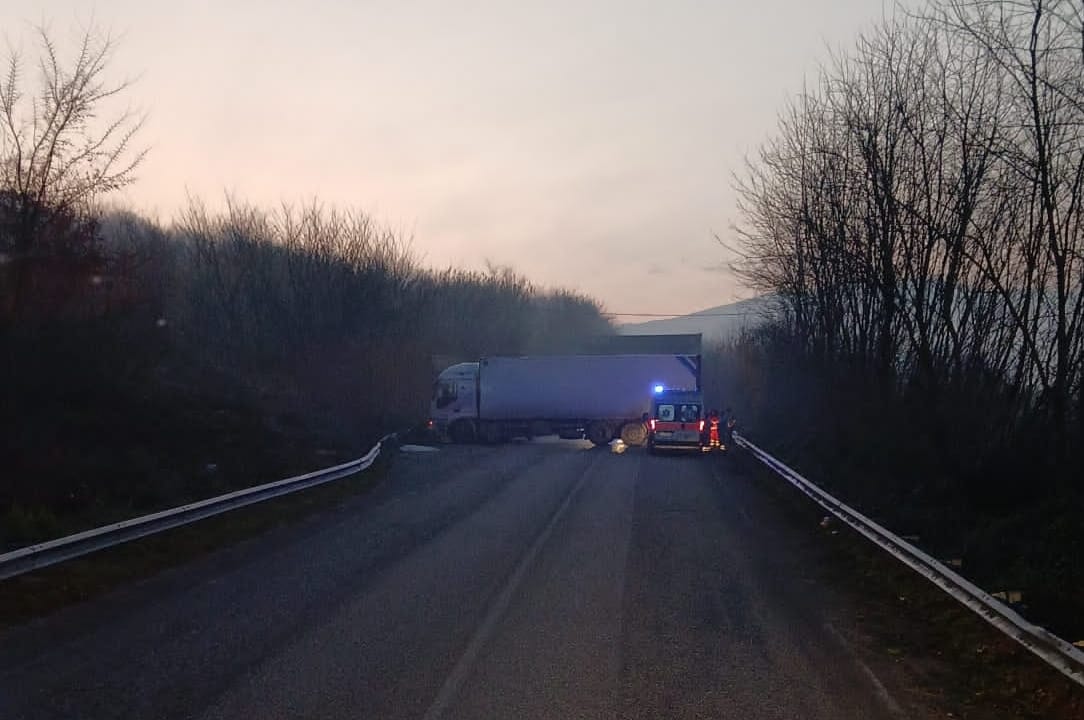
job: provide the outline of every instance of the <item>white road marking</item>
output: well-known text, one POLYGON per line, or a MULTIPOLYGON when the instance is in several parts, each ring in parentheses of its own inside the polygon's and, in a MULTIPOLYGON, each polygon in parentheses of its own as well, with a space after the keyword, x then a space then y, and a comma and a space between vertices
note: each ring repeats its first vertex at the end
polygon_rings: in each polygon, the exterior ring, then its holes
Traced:
POLYGON ((903 717, 904 713, 902 708, 892 696, 884 685, 868 665, 860 659, 844 636, 829 622, 825 622, 823 626, 827 632, 835 638, 851 657, 871 682, 878 696, 888 711, 894 715, 903 717))
POLYGON ((545 527, 539 534, 520 561, 467 644, 466 648, 442 686, 431 705, 423 716, 423 720, 437 720, 443 716, 458 696, 460 690, 470 674, 482 650, 492 637, 501 618, 508 608, 515 593, 521 584, 528 570, 581 489, 601 456, 592 462, 566 496, 545 527))

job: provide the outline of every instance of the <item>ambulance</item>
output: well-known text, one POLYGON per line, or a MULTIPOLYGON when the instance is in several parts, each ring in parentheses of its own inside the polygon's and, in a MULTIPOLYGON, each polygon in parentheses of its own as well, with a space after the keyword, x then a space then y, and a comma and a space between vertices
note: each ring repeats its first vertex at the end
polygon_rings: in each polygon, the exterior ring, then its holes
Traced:
POLYGON ((661 386, 656 386, 651 409, 647 424, 648 434, 647 445, 649 452, 654 453, 663 450, 676 450, 693 451, 699 453, 708 449, 707 436, 707 413, 704 407, 703 396, 700 391, 667 389, 661 386))

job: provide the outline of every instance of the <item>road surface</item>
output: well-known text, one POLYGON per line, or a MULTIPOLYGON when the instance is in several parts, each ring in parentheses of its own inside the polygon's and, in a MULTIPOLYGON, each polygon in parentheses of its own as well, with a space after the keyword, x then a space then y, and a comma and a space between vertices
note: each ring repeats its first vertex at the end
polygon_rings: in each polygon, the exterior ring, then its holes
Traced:
POLYGON ((752 478, 725 459, 651 456, 635 448, 618 455, 573 440, 494 447, 448 447, 434 453, 402 454, 380 487, 328 511, 0 635, 0 718, 617 718, 865 719, 906 717, 890 679, 879 677, 847 638, 852 609, 808 576, 793 534, 752 478))

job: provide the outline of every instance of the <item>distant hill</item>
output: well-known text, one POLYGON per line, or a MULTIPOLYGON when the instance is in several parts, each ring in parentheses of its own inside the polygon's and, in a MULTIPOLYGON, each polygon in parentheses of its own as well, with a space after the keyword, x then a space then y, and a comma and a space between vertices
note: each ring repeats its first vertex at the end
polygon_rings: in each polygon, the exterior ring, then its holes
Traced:
POLYGON ((618 325, 618 333, 625 335, 691 334, 696 333, 702 334, 704 343, 708 344, 726 341, 737 336, 743 328, 753 327, 761 323, 772 306, 773 298, 768 295, 698 311, 689 315, 618 325))

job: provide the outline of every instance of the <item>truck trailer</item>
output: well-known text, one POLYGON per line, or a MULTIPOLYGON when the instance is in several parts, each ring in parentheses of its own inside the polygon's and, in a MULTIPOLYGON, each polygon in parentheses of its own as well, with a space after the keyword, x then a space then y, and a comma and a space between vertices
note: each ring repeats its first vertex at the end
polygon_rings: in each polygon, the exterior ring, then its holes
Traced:
POLYGON ((515 356, 496 356, 450 366, 439 374, 431 404, 431 424, 438 433, 454 442, 498 442, 514 436, 538 436, 554 434, 567 438, 586 438, 598 446, 619 437, 629 444, 643 444, 646 434, 643 419, 651 409, 652 396, 661 388, 700 389, 700 355, 688 353, 607 355, 601 354, 515 356))

